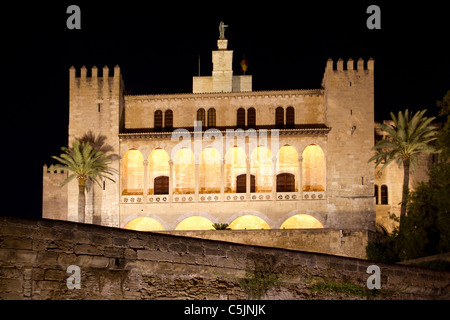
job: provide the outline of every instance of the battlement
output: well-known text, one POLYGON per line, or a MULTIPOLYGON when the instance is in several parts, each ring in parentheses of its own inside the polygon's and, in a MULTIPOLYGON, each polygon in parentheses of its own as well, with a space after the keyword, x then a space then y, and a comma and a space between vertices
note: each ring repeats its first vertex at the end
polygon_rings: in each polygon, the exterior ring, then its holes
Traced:
POLYGON ((88 86, 92 86, 103 87, 103 89, 108 89, 114 85, 115 83, 123 85, 123 81, 121 75, 120 68, 117 64, 114 69, 112 76, 111 75, 111 71, 108 66, 104 66, 102 70, 102 76, 99 76, 99 70, 95 65, 89 70, 84 66, 81 67, 78 72, 76 68, 73 66, 69 69, 70 85, 72 88, 75 86, 80 88, 88 86))
MULTIPOLYGON (((89 78, 88 75, 88 70, 89 69, 84 66, 82 66, 79 70, 79 71, 73 66, 71 66, 69 70, 70 70, 70 78, 76 78, 85 79, 89 78)), ((95 79, 99 77, 99 72, 98 68, 94 65, 90 70, 90 78, 95 79)), ((107 78, 111 76, 111 71, 109 67, 105 65, 102 70, 102 76, 103 78, 107 78)), ((113 77, 117 77, 120 73, 120 68, 117 64, 113 69, 114 71, 112 75, 113 77)))
POLYGON ((366 61, 365 61, 361 58, 360 58, 356 61, 355 61, 351 58, 347 60, 347 62, 344 67, 344 61, 340 57, 337 61, 333 61, 330 57, 327 62, 326 69, 326 71, 360 71, 364 70, 373 71, 374 69, 374 61, 371 57, 366 61))
POLYGON ((46 164, 43 167, 43 174, 46 175, 58 175, 58 174, 62 175, 66 175, 68 173, 65 171, 60 169, 56 170, 50 170, 50 166, 49 168, 46 164))

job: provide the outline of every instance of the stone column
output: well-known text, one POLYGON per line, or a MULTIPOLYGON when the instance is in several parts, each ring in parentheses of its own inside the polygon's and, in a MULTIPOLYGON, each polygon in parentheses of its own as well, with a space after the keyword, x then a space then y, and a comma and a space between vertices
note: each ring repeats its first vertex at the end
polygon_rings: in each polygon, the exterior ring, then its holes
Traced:
POLYGON ((298 188, 298 191, 300 195, 300 200, 302 197, 302 166, 303 158, 304 157, 300 156, 298 158, 298 180, 297 184, 298 188))
POLYGON ((147 202, 148 190, 148 174, 149 176, 148 169, 148 160, 143 160, 144 175, 143 188, 143 203, 145 203, 147 202))
POLYGON ((173 177, 174 177, 173 172, 173 160, 170 159, 169 162, 169 202, 172 202, 173 200, 173 188, 174 184, 173 177))
POLYGON ((195 196, 197 202, 199 199, 199 164, 196 160, 195 163, 195 196))
POLYGON ((246 199, 249 200, 251 199, 251 169, 250 156, 247 156, 246 163, 246 199))
POLYGON ((277 164, 277 157, 273 156, 275 157, 272 157, 272 196, 273 200, 277 200, 277 193, 276 189, 277 185, 277 172, 276 168, 277 164))
POLYGON ((222 201, 224 201, 224 193, 225 175, 225 158, 222 158, 221 161, 221 185, 220 194, 221 192, 220 199, 222 201))

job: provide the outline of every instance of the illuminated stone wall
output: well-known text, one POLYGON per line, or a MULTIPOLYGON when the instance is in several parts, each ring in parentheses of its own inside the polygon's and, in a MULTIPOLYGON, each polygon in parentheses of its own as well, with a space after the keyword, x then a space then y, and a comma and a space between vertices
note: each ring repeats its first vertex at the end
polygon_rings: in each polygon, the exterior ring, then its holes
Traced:
MULTIPOLYGON (((131 299, 135 300, 156 299, 247 299, 248 295, 239 284, 239 280, 245 277, 246 272, 258 271, 276 275, 281 282, 264 294, 263 299, 367 299, 363 296, 325 291, 312 292, 311 286, 315 283, 330 279, 341 284, 350 284, 365 288, 368 277, 367 268, 375 262, 323 254, 254 246, 162 234, 141 232, 63 221, 48 220, 14 219, 0 217, 0 299, 106 299, 131 299), (80 267, 80 289, 68 289, 67 280, 74 273, 66 273, 71 264, 80 267)), ((449 299, 450 274, 417 267, 376 263, 381 269, 381 291, 376 295, 376 299, 449 299)))

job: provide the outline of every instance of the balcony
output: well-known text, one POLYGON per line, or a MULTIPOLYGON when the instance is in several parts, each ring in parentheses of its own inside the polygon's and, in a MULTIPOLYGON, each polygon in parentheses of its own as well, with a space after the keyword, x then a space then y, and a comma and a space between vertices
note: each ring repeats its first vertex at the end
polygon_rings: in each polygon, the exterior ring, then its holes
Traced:
POLYGON ((152 195, 125 195, 121 196, 121 204, 131 204, 129 205, 138 204, 175 203, 182 203, 233 202, 246 202, 269 201, 300 201, 304 200, 311 201, 326 200, 326 192, 322 191, 323 192, 288 192, 266 193, 252 193, 248 194, 244 193, 232 193, 196 194, 152 195))

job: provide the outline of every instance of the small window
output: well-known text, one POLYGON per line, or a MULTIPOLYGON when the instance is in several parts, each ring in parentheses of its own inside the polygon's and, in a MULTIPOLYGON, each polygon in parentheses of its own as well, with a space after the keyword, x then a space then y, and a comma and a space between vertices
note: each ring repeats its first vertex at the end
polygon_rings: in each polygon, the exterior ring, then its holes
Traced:
POLYGON ((284 109, 282 107, 278 107, 277 109, 276 107, 275 123, 276 121, 276 128, 278 128, 280 129, 284 127, 284 109))
POLYGON ((237 127, 243 129, 245 128, 245 109, 243 108, 239 108, 237 111, 237 127))
POLYGON ((381 204, 383 205, 387 205, 388 203, 388 187, 386 185, 382 185, 381 188, 381 204))
POLYGON ((374 188, 374 194, 377 206, 379 203, 379 197, 378 195, 379 189, 378 185, 375 185, 374 188))
POLYGON ((202 127, 206 126, 206 124, 205 119, 206 121, 205 114, 205 110, 202 108, 197 111, 197 121, 201 121, 201 123, 202 127))
POLYGON ((247 112, 247 127, 255 129, 256 125, 256 113, 255 108, 249 108, 247 112))
POLYGON ((166 110, 164 114, 164 124, 165 128, 169 130, 173 129, 173 111, 171 110, 166 110))
MULTIPOLYGON (((246 174, 242 174, 238 176, 236 178, 236 193, 246 193, 246 174)), ((250 191, 251 193, 255 193, 255 181, 256 183, 255 175, 250 175, 250 191)))
POLYGON ((155 131, 158 131, 162 129, 162 111, 160 110, 156 110, 154 114, 154 125, 155 131))
POLYGON ((157 195, 162 195, 169 194, 169 177, 167 176, 160 176, 154 179, 154 194, 157 195))
POLYGON ((210 108, 208 111, 208 127, 215 127, 216 125, 216 110, 214 108, 210 108))
POLYGON ((277 192, 295 192, 295 176, 292 174, 286 173, 282 173, 284 174, 278 174, 277 177, 277 192))
POLYGON ((288 107, 286 110, 286 127, 289 128, 294 128, 295 124, 295 111, 293 107, 288 107))

